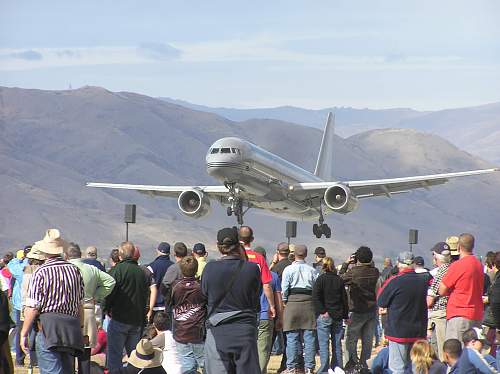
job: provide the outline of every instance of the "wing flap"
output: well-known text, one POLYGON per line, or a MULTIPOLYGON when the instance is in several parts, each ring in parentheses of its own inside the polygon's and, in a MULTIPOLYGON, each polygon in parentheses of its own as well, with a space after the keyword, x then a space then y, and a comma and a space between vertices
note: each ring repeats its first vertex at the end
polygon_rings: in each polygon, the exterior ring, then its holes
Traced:
POLYGON ((176 197, 185 190, 198 189, 207 194, 216 196, 226 194, 229 190, 224 186, 173 186, 151 185, 114 184, 112 183, 96 183, 92 182, 86 184, 87 187, 132 190, 152 196, 176 197))

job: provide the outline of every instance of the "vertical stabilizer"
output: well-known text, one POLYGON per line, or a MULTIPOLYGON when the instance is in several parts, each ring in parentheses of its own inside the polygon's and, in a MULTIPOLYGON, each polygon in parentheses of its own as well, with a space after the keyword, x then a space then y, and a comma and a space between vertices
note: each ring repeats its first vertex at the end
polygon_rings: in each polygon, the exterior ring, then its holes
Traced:
POLYGON ((329 112, 324 130, 323 136, 320 148, 316 166, 314 174, 325 181, 333 181, 333 161, 334 139, 335 134, 334 131, 335 118, 333 114, 329 112))

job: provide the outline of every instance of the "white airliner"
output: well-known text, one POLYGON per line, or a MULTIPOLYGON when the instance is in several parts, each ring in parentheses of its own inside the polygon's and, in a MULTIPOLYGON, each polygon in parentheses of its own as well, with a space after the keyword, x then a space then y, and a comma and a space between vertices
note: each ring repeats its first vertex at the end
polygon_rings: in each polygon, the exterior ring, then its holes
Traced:
POLYGON ((345 214, 356 209, 359 199, 381 196, 390 197, 395 194, 404 193, 417 188, 427 188, 448 182, 450 178, 491 173, 500 170, 496 168, 451 173, 388 179, 351 181, 334 181, 332 177, 333 164, 334 117, 329 112, 314 174, 294 164, 247 141, 233 137, 219 139, 210 147, 206 156, 207 173, 221 181, 224 185, 214 186, 167 186, 95 183, 87 183, 87 186, 95 187, 133 190, 153 196, 163 196, 177 198, 179 209, 186 215, 193 218, 199 218, 209 213, 210 201, 214 199, 227 206, 227 214, 236 216, 239 224, 243 224, 243 217, 249 208, 263 209, 277 214, 282 217, 290 217, 296 219, 318 219, 319 224, 313 224, 313 234, 319 238, 324 234, 328 239, 331 235, 331 229, 324 222, 324 216, 333 212, 345 214))

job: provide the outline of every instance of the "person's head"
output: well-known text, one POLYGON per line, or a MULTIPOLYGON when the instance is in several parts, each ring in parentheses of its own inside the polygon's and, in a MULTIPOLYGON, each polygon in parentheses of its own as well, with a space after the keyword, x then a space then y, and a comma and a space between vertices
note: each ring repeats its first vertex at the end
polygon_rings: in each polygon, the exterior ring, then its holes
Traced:
POLYGON ((277 250, 278 256, 280 260, 288 258, 290 251, 288 244, 284 242, 282 242, 277 245, 277 250))
POLYGON ((389 257, 385 258, 383 263, 384 267, 384 268, 391 267, 391 268, 393 267, 391 258, 387 258, 389 257))
POLYGON ((414 267, 414 256, 412 252, 405 251, 405 252, 400 253, 398 257, 398 269, 402 270, 405 269, 413 269, 414 267))
POLYGON ((465 348, 472 348, 479 352, 481 352, 482 349, 486 340, 486 338, 480 328, 476 327, 467 330, 463 333, 462 340, 465 348))
POLYGON ((179 265, 181 272, 184 277, 193 277, 196 275, 198 268, 198 263, 195 257, 191 256, 187 256, 183 258, 179 261, 179 265))
POLYGON ((8 252, 3 256, 2 260, 4 261, 2 261, 5 266, 14 258, 14 253, 12 252, 8 252))
POLYGON ((113 249, 112 249, 110 253, 110 257, 111 267, 115 266, 116 264, 120 262, 119 251, 119 249, 117 248, 113 249))
POLYGON ((444 242, 438 242, 432 247, 431 251, 433 255, 433 261, 436 266, 440 266, 446 263, 450 263, 451 261, 451 249, 448 243, 444 242))
POLYGON ((485 265, 486 265, 489 270, 493 270, 495 266, 494 260, 495 258, 495 252, 491 251, 488 251, 486 255, 485 265))
POLYGON ((462 353, 462 346, 461 342, 457 339, 449 339, 444 342, 443 347, 443 361, 451 367, 458 361, 462 353))
POLYGON ((218 231, 217 236, 217 246, 219 251, 223 256, 230 255, 235 255, 240 256, 241 254, 240 250, 241 250, 240 246, 238 233, 236 229, 227 227, 222 229, 218 231))
POLYGON ((500 251, 498 252, 496 252, 493 261, 494 266, 498 272, 500 269, 500 251))
POLYGON ((86 248, 86 256, 87 258, 91 258, 96 259, 97 257, 97 248, 94 246, 90 246, 86 248))
POLYGON ((473 235, 468 233, 464 233, 459 236, 458 247, 458 251, 461 257, 465 256, 470 255, 473 253, 475 239, 473 235))
POLYGON ((368 264, 372 262, 373 256, 373 254, 370 248, 365 246, 360 246, 356 252, 356 258, 357 262, 364 264, 368 264))
POLYGON ((336 273, 336 269, 335 267, 334 260, 330 257, 324 257, 322 261, 322 271, 325 272, 331 272, 336 273))
POLYGON ((295 257, 295 261, 300 260, 304 260, 307 256, 307 248, 305 245, 301 244, 299 245, 295 245, 295 252, 294 250, 295 257))
POLYGON ((157 247, 157 253, 159 256, 166 255, 170 255, 170 244, 166 242, 161 242, 157 247))
POLYGON ((156 313, 153 318, 153 324, 157 331, 160 332, 166 331, 170 329, 171 322, 168 314, 162 311, 161 311, 157 313, 156 313))
POLYGON ((317 247, 314 252, 317 263, 326 257, 326 252, 324 248, 322 247, 317 247))
POLYGON ((182 242, 178 242, 174 244, 174 256, 176 260, 176 261, 180 261, 183 258, 187 256, 188 252, 187 246, 182 242))
POLYGON ((195 258, 207 257, 207 252, 204 244, 202 243, 196 243, 193 247, 193 248, 192 252, 195 258))
POLYGON ((428 370, 432 364, 433 359, 435 355, 432 348, 430 344, 427 340, 422 339, 415 342, 412 347, 410 353, 410 358, 413 365, 415 365, 417 373, 428 373, 428 370))
POLYGON ((121 243, 118 249, 119 253, 119 257, 121 261, 122 260, 133 259, 136 250, 134 245, 131 241, 126 241, 121 243))
POLYGON ((425 262, 423 257, 421 256, 416 256, 414 260, 415 268, 423 269, 425 265, 425 262))
POLYGON ((253 231, 249 226, 241 226, 239 230, 239 239, 243 244, 247 246, 250 245, 253 241, 254 240, 253 231))
POLYGON ((80 248, 77 244, 73 243, 70 243, 69 247, 65 249, 65 257, 67 260, 78 259, 82 257, 81 249, 80 248))

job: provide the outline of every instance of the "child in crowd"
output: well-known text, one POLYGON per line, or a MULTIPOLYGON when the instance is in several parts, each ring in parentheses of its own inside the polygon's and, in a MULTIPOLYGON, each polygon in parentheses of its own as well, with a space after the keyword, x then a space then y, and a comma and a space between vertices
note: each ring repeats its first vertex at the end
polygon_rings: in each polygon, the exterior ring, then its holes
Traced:
POLYGON ((181 364, 177 354, 176 344, 171 331, 169 330, 169 326, 171 326, 171 322, 167 313, 163 312, 157 312, 153 319, 153 325, 157 334, 151 341, 153 347, 161 349, 163 353, 163 358, 162 365, 167 374, 181 374, 181 364))
POLYGON ((185 256, 179 263, 183 278, 173 283, 172 294, 170 301, 172 308, 174 337, 178 354, 181 360, 183 374, 188 374, 197 373, 197 369, 204 369, 204 350, 206 307, 206 297, 202 294, 200 281, 196 277, 198 266, 198 261, 192 256, 185 256))

